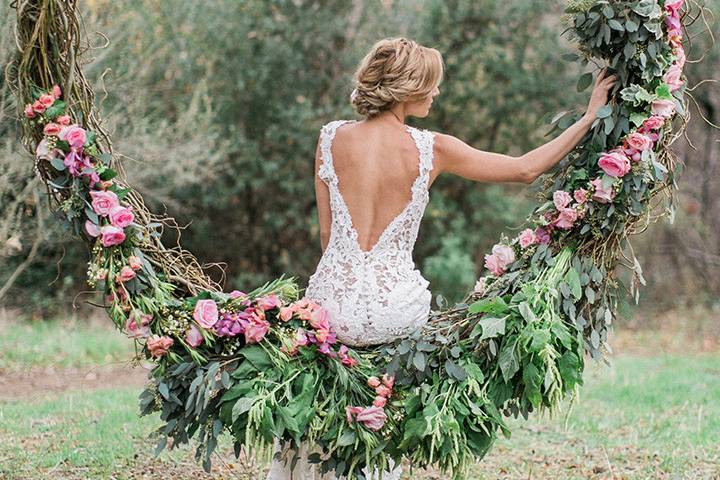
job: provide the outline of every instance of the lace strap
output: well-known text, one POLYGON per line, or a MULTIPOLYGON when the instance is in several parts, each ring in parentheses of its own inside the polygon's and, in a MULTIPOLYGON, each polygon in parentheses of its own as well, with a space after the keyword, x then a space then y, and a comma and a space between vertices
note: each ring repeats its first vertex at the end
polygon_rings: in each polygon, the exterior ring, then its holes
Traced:
POLYGON ((433 150, 434 140, 434 132, 424 129, 419 129, 414 127, 410 127, 410 131, 414 138, 418 149, 420 153, 419 157, 420 165, 420 171, 426 184, 429 178, 429 173, 433 168, 434 154, 433 150))
POLYGON ((331 147, 337 128, 344 123, 352 121, 350 120, 334 120, 322 126, 320 136, 321 164, 318 170, 318 176, 329 184, 337 185, 338 180, 335 172, 332 158, 331 147))

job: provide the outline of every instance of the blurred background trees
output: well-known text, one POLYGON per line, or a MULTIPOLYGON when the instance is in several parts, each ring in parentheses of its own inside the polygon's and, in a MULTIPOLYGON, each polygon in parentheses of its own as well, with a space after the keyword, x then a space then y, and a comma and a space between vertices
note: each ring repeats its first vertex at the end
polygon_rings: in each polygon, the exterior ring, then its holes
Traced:
MULTIPOLYGON (((534 0, 382 0, 367 1, 335 0, 214 0, 203 2, 140 0, 87 0, 83 6, 91 50, 86 55, 86 77, 93 82, 99 106, 132 186, 139 190, 152 210, 169 214, 184 226, 181 243, 203 262, 226 262, 226 289, 250 289, 285 272, 295 275, 303 288, 321 255, 313 178, 314 155, 320 127, 334 118, 357 118, 349 103, 352 73, 365 52, 380 38, 404 35, 442 51, 446 65, 445 80, 429 118, 408 120, 416 126, 452 134, 480 149, 519 155, 549 140, 546 120, 561 110, 584 109, 589 93, 574 90, 579 67, 560 58, 573 49, 560 34, 563 3, 534 0)), ((718 125, 719 85, 708 82, 691 91, 696 101, 687 137, 674 145, 685 165, 672 226, 666 219, 652 225, 632 242, 649 284, 642 290, 639 308, 662 309, 688 304, 717 306, 720 292, 719 133, 701 120, 700 114, 718 125)), ((87 252, 47 211, 39 184, 33 180, 32 160, 17 142, 18 120, 14 100, 2 78, 0 100, 0 304, 39 317, 66 311, 92 296, 83 295, 87 252)), ((510 184, 481 184, 443 174, 434 184, 415 252, 416 264, 430 281, 433 292, 457 301, 471 287, 483 267, 483 256, 504 231, 513 236, 535 201, 533 187, 510 184)), ((686 69, 690 86, 718 75, 719 48, 705 36, 694 38, 686 69), (700 65, 691 63, 707 50, 707 56, 700 65)), ((0 6, 0 60, 6 65, 13 53, 13 9, 0 6)), ((211 275, 221 279, 220 269, 210 269, 211 275)), ((711 0, 716 13, 720 2, 711 0)))

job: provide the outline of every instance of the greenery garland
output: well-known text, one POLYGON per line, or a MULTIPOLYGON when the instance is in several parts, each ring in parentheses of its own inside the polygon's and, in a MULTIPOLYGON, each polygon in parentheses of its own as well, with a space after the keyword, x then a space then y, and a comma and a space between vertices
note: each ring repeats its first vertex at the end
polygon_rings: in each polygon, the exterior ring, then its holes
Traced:
MULTIPOLYGON (((198 437, 196 457, 210 471, 210 457, 222 432, 232 435, 237 456, 241 449, 268 458, 276 438, 296 446, 306 440, 319 449, 312 456, 324 471, 364 479, 363 468, 387 468, 389 459, 407 458, 418 467, 434 465, 458 479, 490 450, 499 433, 511 435, 503 416, 526 416, 537 410, 555 412, 566 396, 574 400, 582 381, 585 353, 602 360, 620 285, 613 275, 628 236, 646 227, 662 193, 670 198, 666 213, 672 213, 675 176, 679 170, 669 145, 684 131, 686 121, 674 129, 672 119, 685 113, 681 8, 684 0, 576 0, 569 2, 564 19, 580 53, 566 55, 568 60, 605 62, 620 78, 611 102, 599 111, 593 127, 554 174, 545 176, 540 205, 526 218, 527 227, 511 240, 504 234, 484 260, 488 270, 461 304, 447 306, 441 301, 426 327, 392 344, 352 349, 336 341, 326 309, 302 296, 293 278, 282 277, 252 291, 226 293, 204 274, 194 257, 179 246, 168 250, 160 241, 163 228, 174 224, 149 212, 138 195, 126 183, 93 106, 93 96, 75 60, 81 56, 76 2, 50 0, 17 2, 19 51, 11 81, 24 108, 23 142, 36 158, 36 171, 47 186, 49 197, 91 249, 87 283, 105 294, 105 307, 117 327, 136 340, 140 356, 157 361, 147 389, 140 396, 142 414, 159 411, 163 422, 158 454, 171 436, 174 446, 198 437)), ((576 114, 562 113, 551 121, 555 129, 564 129, 576 120, 576 114)), ((638 261, 632 258, 633 284, 644 284, 638 261)), ((578 81, 579 91, 591 86, 593 76, 587 72, 578 81)))

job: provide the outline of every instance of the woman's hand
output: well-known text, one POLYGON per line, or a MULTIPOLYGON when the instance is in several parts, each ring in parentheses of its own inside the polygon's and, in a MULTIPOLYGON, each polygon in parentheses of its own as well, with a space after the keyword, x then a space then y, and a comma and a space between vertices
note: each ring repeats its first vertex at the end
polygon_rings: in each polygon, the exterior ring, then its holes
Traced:
POLYGON ((607 72, 607 67, 605 67, 597 75, 587 110, 585 114, 589 121, 593 122, 599 109, 608 103, 608 95, 609 91, 615 84, 617 80, 617 76, 615 75, 605 76, 607 72))

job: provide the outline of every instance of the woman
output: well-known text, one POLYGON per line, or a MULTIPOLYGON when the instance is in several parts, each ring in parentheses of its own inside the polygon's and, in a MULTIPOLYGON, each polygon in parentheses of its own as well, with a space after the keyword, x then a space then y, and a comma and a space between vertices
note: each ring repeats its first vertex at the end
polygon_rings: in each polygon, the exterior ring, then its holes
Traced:
MULTIPOLYGON (((351 101, 363 120, 335 120, 322 127, 316 152, 315 171, 316 200, 319 214, 322 257, 306 288, 305 297, 322 304, 330 312, 331 324, 340 342, 355 346, 384 343, 406 335, 427 322, 431 303, 429 283, 414 266, 412 254, 420 222, 429 197, 428 189, 440 173, 446 172, 479 182, 520 182, 529 184, 568 154, 589 130, 599 108, 605 104, 617 77, 598 75, 586 112, 583 117, 550 142, 518 157, 475 149, 452 135, 410 127, 404 123, 407 116, 426 118, 443 77, 443 61, 439 52, 404 38, 389 38, 376 43, 357 69, 351 101)), ((275 448, 287 463, 275 458, 267 480, 304 479, 335 479, 333 474, 320 475, 316 466, 307 462, 308 444, 301 445, 299 450, 275 448), (293 472, 289 467, 295 453, 301 458, 293 472)), ((392 472, 383 472, 379 479, 400 479, 400 466, 391 465, 392 472)))

